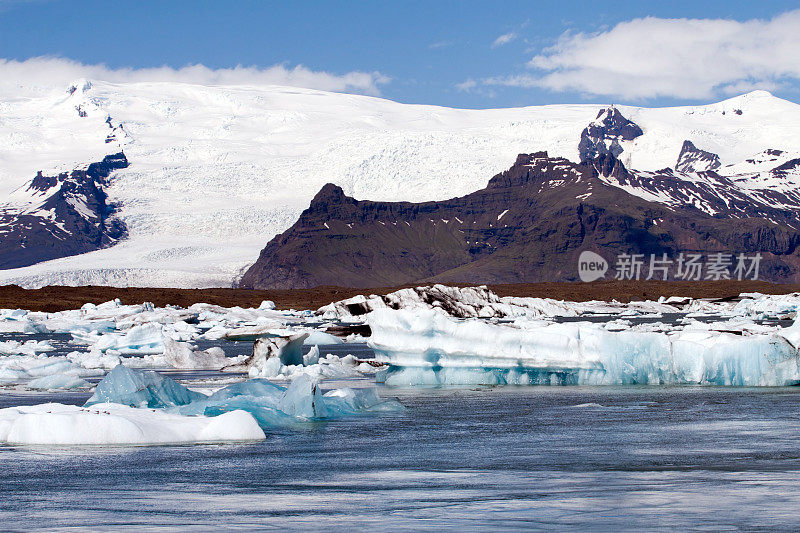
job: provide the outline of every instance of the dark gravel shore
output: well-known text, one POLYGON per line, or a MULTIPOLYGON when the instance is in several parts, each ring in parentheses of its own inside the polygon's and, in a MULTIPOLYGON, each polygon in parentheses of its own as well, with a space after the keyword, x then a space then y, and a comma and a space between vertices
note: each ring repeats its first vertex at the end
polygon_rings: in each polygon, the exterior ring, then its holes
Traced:
MULTIPOLYGON (((316 309, 328 303, 361 294, 386 294, 402 287, 354 288, 324 286, 311 289, 283 290, 256 290, 225 288, 198 289, 150 288, 124 288, 93 286, 74 287, 54 286, 31 290, 11 285, 0 287, 0 308, 20 308, 37 311, 54 311, 78 308, 87 302, 100 303, 118 298, 125 304, 151 302, 157 306, 174 305, 185 307, 201 302, 226 306, 256 307, 264 300, 273 300, 279 309, 316 309)), ((589 283, 548 283, 489 285, 499 296, 542 297, 576 301, 617 299, 624 302, 636 299, 657 299, 661 296, 688 296, 698 298, 725 298, 734 297, 743 292, 759 292, 767 294, 780 294, 800 291, 800 285, 776 284, 758 281, 713 281, 691 282, 635 281, 604 281, 589 283)))

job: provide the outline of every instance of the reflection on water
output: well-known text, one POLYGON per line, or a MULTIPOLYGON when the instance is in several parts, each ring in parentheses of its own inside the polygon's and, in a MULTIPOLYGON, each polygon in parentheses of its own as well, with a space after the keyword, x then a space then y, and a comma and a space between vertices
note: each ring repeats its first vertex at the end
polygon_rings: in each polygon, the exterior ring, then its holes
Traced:
MULTIPOLYGON (((12 528, 142 526, 281 529, 504 529, 565 527, 613 529, 670 528, 795 528, 800 500, 800 390, 668 387, 592 388, 575 387, 431 390, 384 390, 382 394, 399 396, 408 409, 405 413, 333 421, 300 430, 271 432, 264 443, 241 445, 85 449, 0 448, 0 523, 12 528)), ((47 402, 82 403, 87 394, 20 395, 0 394, 0 406, 47 402)))

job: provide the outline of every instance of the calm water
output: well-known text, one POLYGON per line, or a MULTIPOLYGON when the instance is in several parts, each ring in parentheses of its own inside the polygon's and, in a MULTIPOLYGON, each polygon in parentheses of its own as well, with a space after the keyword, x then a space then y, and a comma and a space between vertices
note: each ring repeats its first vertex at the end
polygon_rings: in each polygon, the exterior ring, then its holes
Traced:
MULTIPOLYGON (((594 529, 797 529, 800 491, 800 389, 646 388, 589 388, 569 387, 441 390, 383 390, 384 394, 398 396, 408 409, 406 413, 334 421, 300 430, 272 432, 264 443, 239 445, 54 450, 29 448, 0 448, 0 523, 3 529, 126 528, 242 529, 363 530, 436 530, 548 528, 594 529)), ((1 396, 0 407, 50 400, 82 404, 87 394, 1 396)))

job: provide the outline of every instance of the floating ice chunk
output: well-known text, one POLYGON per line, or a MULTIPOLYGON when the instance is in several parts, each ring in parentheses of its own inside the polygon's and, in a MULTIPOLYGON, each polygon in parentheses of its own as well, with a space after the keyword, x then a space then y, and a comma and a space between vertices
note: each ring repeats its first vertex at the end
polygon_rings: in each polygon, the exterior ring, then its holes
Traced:
POLYGON ((35 379, 26 384, 27 389, 44 390, 68 390, 75 389, 90 388, 91 384, 79 377, 65 374, 55 374, 35 379))
POLYGON ((0 383, 4 384, 26 382, 38 378, 62 374, 77 377, 88 375, 94 375, 98 372, 85 369, 60 356, 54 357, 45 357, 41 355, 30 355, 28 356, 16 356, 0 357, 0 383))
POLYGON ((438 285, 402 289, 385 295, 357 296, 321 307, 316 313, 324 318, 337 318, 364 315, 375 310, 389 308, 393 309, 416 310, 433 309, 443 314, 460 318, 472 318, 479 317, 488 318, 499 317, 576 316, 580 307, 570 303, 550 299, 530 298, 500 297, 485 286, 467 287, 455 287, 438 285))
POLYGON ((117 365, 97 386, 95 392, 85 405, 89 406, 105 402, 116 403, 136 407, 161 408, 185 405, 197 400, 206 399, 205 395, 190 390, 171 379, 151 371, 143 371, 130 369, 122 365, 117 365))
POLYGON ((795 327, 783 329, 783 334, 769 333, 744 336, 712 330, 695 330, 659 332, 633 331, 609 331, 603 325, 587 322, 560 324, 530 321, 517 321, 513 324, 492 324, 477 320, 458 321, 429 310, 418 312, 379 310, 369 314, 368 320, 373 333, 370 343, 376 354, 392 364, 376 378, 390 385, 506 384, 671 384, 689 383, 749 386, 781 386, 800 383, 800 359, 796 345, 786 338, 794 339, 795 327))
POLYGON ((264 376, 271 376, 277 363, 269 363, 270 359, 277 359, 281 365, 303 365, 302 345, 308 334, 304 333, 284 333, 279 336, 264 337, 256 339, 252 355, 244 362, 223 368, 223 371, 240 372, 248 372, 251 377, 264 376))
POLYGON ((270 300, 266 300, 262 301, 258 308, 260 310, 273 310, 277 307, 276 306, 274 302, 270 300))
MULTIPOLYGON (((262 337, 281 336, 284 334, 284 324, 277 320, 271 320, 266 319, 259 320, 259 324, 254 326, 243 326, 224 331, 221 337, 230 340, 235 340, 254 341, 262 337)), ((208 331, 205 336, 208 338, 208 331)))
POLYGON ((320 354, 319 347, 315 345, 311 347, 308 353, 303 355, 303 362, 304 366, 309 366, 314 365, 319 363, 320 354))
POLYGON ((406 410, 397 400, 380 398, 375 388, 361 389, 342 388, 331 391, 323 395, 326 407, 330 416, 340 416, 370 412, 394 412, 406 410))
POLYGON ((55 317, 49 319, 44 322, 49 329, 55 333, 73 333, 78 334, 97 333, 99 334, 116 332, 116 323, 112 320, 86 320, 79 318, 55 317))
POLYGON ((223 388, 205 399, 197 400, 187 405, 176 408, 177 412, 184 414, 203 414, 211 416, 235 409, 244 410, 252 414, 263 428, 292 425, 309 420, 332 418, 374 412, 399 411, 405 409, 395 400, 382 400, 373 389, 365 389, 356 391, 345 389, 331 391, 323 396, 317 382, 302 374, 287 389, 263 379, 253 379, 223 388))
POLYGON ((282 411, 259 398, 255 398, 250 396, 237 396, 226 400, 216 401, 209 401, 205 406, 202 413, 207 416, 216 416, 236 410, 247 412, 252 415, 260 426, 264 429, 276 427, 284 427, 297 425, 299 421, 297 417, 293 416, 282 411))
POLYGON ((36 341, 30 340, 23 343, 15 341, 8 341, 0 342, 0 354, 5 355, 33 355, 44 352, 51 351, 55 349, 48 341, 36 341))
POLYGON ((251 413, 263 428, 291 425, 297 422, 297 418, 279 409, 279 404, 287 390, 264 379, 252 379, 234 384, 217 391, 207 398, 195 401, 188 405, 178 408, 179 412, 183 414, 202 414, 213 416, 236 409, 240 409, 251 413))
POLYGON ((117 404, 104 404, 91 407, 82 407, 58 404, 41 405, 0 409, 0 443, 16 445, 150 445, 252 441, 265 439, 265 434, 251 414, 240 410, 224 413, 214 417, 196 416, 187 416, 150 409, 139 409, 117 404))
POLYGON ((30 377, 25 371, 16 369, 4 368, 0 368, 0 384, 5 384, 16 383, 24 380, 30 377))
POLYGON ((0 333, 20 333, 27 334, 46 333, 47 331, 43 325, 33 323, 26 319, 20 319, 18 320, 6 320, 0 321, 0 333))
POLYGON ((293 381, 283 394, 278 404, 280 410, 290 415, 303 418, 310 419, 324 418, 328 416, 328 411, 317 382, 304 375, 302 375, 293 381))
POLYGON ((343 342, 340 338, 325 332, 316 330, 308 331, 308 337, 305 339, 304 344, 309 345, 327 345, 342 344, 343 342))
POLYGON ((213 369, 218 370, 230 363, 221 347, 213 347, 205 351, 194 351, 191 345, 185 342, 176 341, 168 337, 164 337, 164 344, 165 347, 163 356, 167 364, 175 368, 186 369, 213 369))
POLYGON ((273 399, 276 403, 282 396, 286 389, 265 379, 252 379, 233 384, 214 392, 208 399, 210 401, 217 401, 229 399, 239 396, 248 396, 273 399))
POLYGON ((360 361, 351 355, 340 357, 329 353, 324 357, 319 357, 318 351, 312 347, 311 351, 304 355, 304 365, 282 365, 277 357, 270 358, 260 369, 250 369, 250 376, 291 381, 303 375, 319 380, 326 379, 337 379, 356 378, 377 373, 379 369, 371 364, 360 361))
POLYGON ((141 354, 156 354, 164 352, 164 337, 162 331, 162 327, 158 324, 149 323, 133 327, 124 334, 105 334, 99 337, 94 344, 94 348, 100 351, 114 350, 124 355, 141 354))
POLYGON ((86 369, 96 369, 111 370, 121 363, 121 358, 112 350, 101 352, 97 350, 90 350, 89 352, 75 351, 68 353, 66 356, 71 362, 86 369))

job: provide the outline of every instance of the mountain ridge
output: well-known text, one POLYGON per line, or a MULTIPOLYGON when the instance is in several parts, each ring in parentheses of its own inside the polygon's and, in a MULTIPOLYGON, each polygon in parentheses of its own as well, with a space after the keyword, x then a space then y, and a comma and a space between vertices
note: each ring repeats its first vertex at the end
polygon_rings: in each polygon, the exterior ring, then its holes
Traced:
POLYGON ((260 289, 292 289, 334 284, 361 287, 423 283, 521 283, 577 280, 577 256, 586 249, 601 253, 606 257, 636 253, 674 256, 680 253, 762 253, 765 257, 761 270, 765 280, 800 281, 800 232, 793 227, 732 210, 727 217, 709 213, 691 203, 671 206, 646 200, 608 182, 610 177, 622 181, 634 176, 610 151, 580 164, 538 152, 519 155, 511 168, 491 178, 485 188, 468 195, 444 201, 422 203, 365 201, 348 197, 340 187, 328 183, 320 190, 292 228, 271 240, 242 278, 240 287, 260 289))
MULTIPOLYGON (((113 246, 80 255, 0 272, 0 283, 17 283, 31 287, 55 283, 199 287, 231 285, 256 259, 265 242, 290 227, 320 188, 329 181, 340 185, 346 194, 358 199, 423 201, 444 200, 484 188, 488 177, 507 167, 517 154, 546 149, 550 154, 578 162, 580 133, 610 106, 593 104, 561 105, 492 110, 463 110, 432 106, 402 104, 378 98, 278 87, 217 87, 168 83, 109 84, 100 80, 81 80, 24 97, 0 95, 5 120, 0 125, 0 203, 40 169, 52 176, 123 149, 132 166, 118 171, 106 191, 110 202, 120 205, 117 216, 128 228, 127 237, 113 246)), ((675 165, 685 139, 701 150, 718 155, 723 168, 741 165, 740 177, 726 176, 751 182, 759 165, 743 163, 771 149, 783 151, 785 162, 800 156, 800 106, 762 93, 754 93, 705 106, 653 109, 613 106, 644 133, 630 140, 618 140, 624 167, 652 172, 675 165)), ((783 179, 769 173, 771 166, 754 180, 765 185, 753 195, 763 195, 768 186, 796 180, 791 169, 783 179)))

